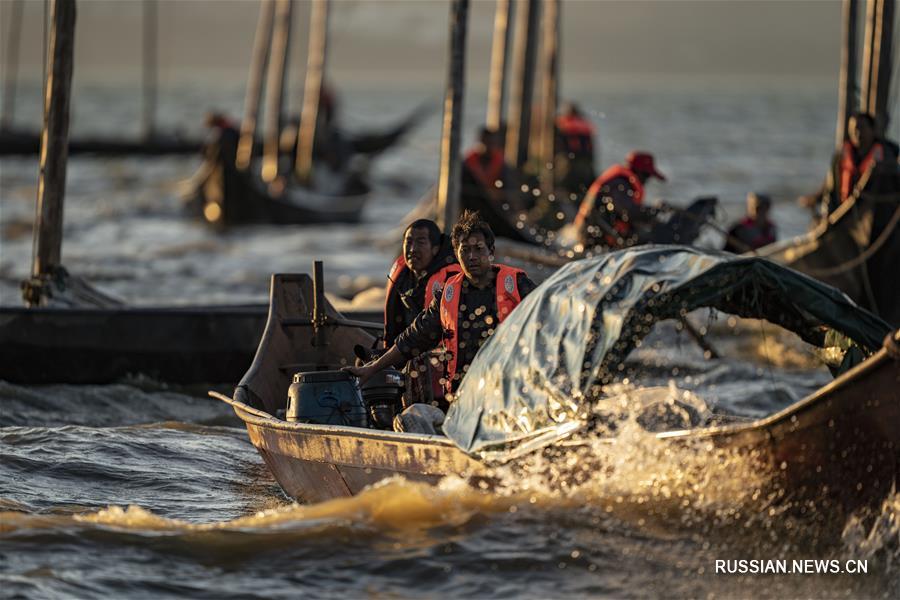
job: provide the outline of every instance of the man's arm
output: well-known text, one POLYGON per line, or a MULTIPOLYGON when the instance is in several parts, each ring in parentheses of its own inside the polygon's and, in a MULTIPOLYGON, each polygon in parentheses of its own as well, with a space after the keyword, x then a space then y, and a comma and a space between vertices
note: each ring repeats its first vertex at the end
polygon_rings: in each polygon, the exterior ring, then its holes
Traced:
POLYGON ((417 355, 437 347, 443 338, 443 329, 440 319, 440 308, 441 292, 436 292, 431 304, 423 311, 415 319, 405 330, 398 335, 394 344, 386 353, 376 360, 361 367, 345 367, 344 370, 360 378, 360 384, 364 383, 375 374, 386 368, 402 363, 417 355))
POLYGON ((517 287, 519 292, 520 298, 524 299, 529 294, 538 286, 523 272, 517 274, 517 287))

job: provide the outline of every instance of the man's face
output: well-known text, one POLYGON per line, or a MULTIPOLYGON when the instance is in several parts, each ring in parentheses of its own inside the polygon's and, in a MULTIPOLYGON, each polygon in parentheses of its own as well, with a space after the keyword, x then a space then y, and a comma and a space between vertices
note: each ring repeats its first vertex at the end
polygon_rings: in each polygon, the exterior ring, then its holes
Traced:
POLYGON ((476 232, 461 241, 456 249, 457 258, 466 277, 474 281, 480 279, 491 269, 492 252, 481 232, 476 232))
POLYGON ((856 148, 868 148, 874 140, 874 133, 866 120, 851 117, 848 123, 848 135, 852 145, 856 148))
POLYGON ((427 228, 410 228, 405 232, 403 243, 403 254, 405 259, 411 270, 415 273, 420 274, 426 272, 428 266, 436 255, 439 247, 432 245, 427 228))

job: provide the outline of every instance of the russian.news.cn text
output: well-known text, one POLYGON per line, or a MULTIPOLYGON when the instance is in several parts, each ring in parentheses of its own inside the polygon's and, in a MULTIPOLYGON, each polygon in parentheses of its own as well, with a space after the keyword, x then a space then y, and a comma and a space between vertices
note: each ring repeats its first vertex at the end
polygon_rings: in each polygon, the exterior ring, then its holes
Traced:
POLYGON ((716 559, 714 572, 718 574, 735 575, 776 574, 866 574, 868 567, 867 560, 809 559, 750 559, 720 560, 716 559))

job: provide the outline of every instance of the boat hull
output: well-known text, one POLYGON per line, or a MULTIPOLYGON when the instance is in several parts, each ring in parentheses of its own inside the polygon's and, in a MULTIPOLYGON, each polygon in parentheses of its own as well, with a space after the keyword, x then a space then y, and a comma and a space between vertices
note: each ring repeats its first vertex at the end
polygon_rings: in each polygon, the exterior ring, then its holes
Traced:
MULTIPOLYGON (((659 441, 702 456, 718 449, 708 460, 736 460, 753 475, 745 482, 754 489, 741 497, 752 498, 757 508, 782 506, 841 518, 858 507, 878 504, 900 481, 900 364, 883 352, 783 412, 753 423, 656 434, 659 441)), ((489 467, 458 449, 446 438, 351 428, 285 422, 228 398, 245 424, 252 442, 285 492, 300 502, 316 502, 356 494, 365 487, 391 477, 434 483, 450 473, 475 482, 490 481, 489 467)), ((604 456, 597 456, 598 466, 602 467, 604 456)))
POLYGON ((414 481, 435 483, 448 474, 470 477, 480 475, 486 470, 482 464, 466 455, 444 437, 417 435, 355 428, 291 423, 258 417, 236 407, 236 414, 245 422, 250 439, 285 492, 300 502, 316 502, 354 495, 366 487, 388 478, 398 476, 414 481))
MULTIPOLYGON (((139 374, 161 381, 180 384, 219 383, 235 384, 235 373, 243 373, 252 362, 267 320, 268 307, 264 305, 227 306, 162 307, 152 308, 73 309, 0 307, 0 380, 18 384, 106 384, 139 374)), ((365 321, 380 320, 380 315, 370 312, 347 313, 349 317, 365 321)))

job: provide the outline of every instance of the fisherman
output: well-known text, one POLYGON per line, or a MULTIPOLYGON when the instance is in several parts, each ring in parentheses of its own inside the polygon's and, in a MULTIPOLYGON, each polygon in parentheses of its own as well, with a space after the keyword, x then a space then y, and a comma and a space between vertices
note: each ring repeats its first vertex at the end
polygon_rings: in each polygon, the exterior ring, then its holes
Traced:
POLYGON ((505 162, 503 148, 502 139, 498 131, 483 126, 479 133, 479 141, 465 156, 462 172, 462 195, 477 198, 483 203, 488 201, 497 207, 501 207, 506 201, 506 187, 508 183, 508 173, 505 162))
POLYGON ((875 120, 869 113, 857 112, 849 118, 847 128, 847 138, 840 151, 833 156, 831 168, 821 189, 815 194, 801 196, 798 200, 801 205, 811 209, 817 217, 825 217, 836 209, 844 202, 863 193, 876 195, 894 193, 898 190, 897 145, 889 140, 879 139, 876 134, 875 120))
POLYGON ((378 359, 360 367, 347 367, 346 370, 360 378, 361 384, 380 371, 441 346, 445 353, 446 371, 443 383, 448 396, 455 391, 480 347, 526 295, 536 287, 522 270, 504 265, 493 263, 494 233, 475 211, 465 211, 451 231, 451 242, 462 271, 448 279, 441 290, 435 292, 431 303, 415 319, 412 324, 399 334, 388 351, 378 359))
POLYGON ((567 102, 556 120, 557 136, 556 164, 555 169, 560 187, 580 197, 584 194, 596 177, 594 144, 595 128, 583 114, 579 106, 573 102, 567 102))
POLYGON ((402 253, 392 265, 387 280, 384 314, 384 347, 389 348, 400 334, 431 302, 435 293, 440 291, 447 279, 461 271, 447 237, 432 220, 420 219, 411 223, 404 232, 402 253))
MULTIPOLYGON (((460 269, 447 237, 440 230, 435 221, 420 219, 411 223, 404 232, 402 253, 393 264, 387 278, 384 312, 384 348, 391 348, 398 335, 432 302, 434 295, 442 290, 447 279, 459 273, 460 269)), ((440 380, 444 378, 443 365, 429 354, 422 354, 411 359, 405 368, 410 376, 411 389, 405 404, 420 402, 443 404, 444 394, 440 380)))
POLYGON ((656 169, 653 154, 633 150, 626 158, 625 164, 614 165, 601 174, 592 184, 581 204, 573 224, 579 241, 586 250, 601 245, 615 248, 647 242, 647 236, 640 231, 639 227, 652 225, 656 220, 657 209, 644 206, 644 186, 651 176, 666 182, 665 177, 656 169))
POLYGON ((749 192, 746 199, 747 207, 747 214, 729 229, 724 250, 735 253, 741 253, 756 249, 775 242, 777 238, 775 225, 770 221, 769 216, 771 205, 771 199, 768 195, 749 192))
POLYGON ((228 166, 234 166, 240 133, 237 125, 223 113, 215 111, 210 111, 205 115, 204 124, 209 130, 208 139, 204 142, 203 155, 214 162, 221 158, 228 166))

